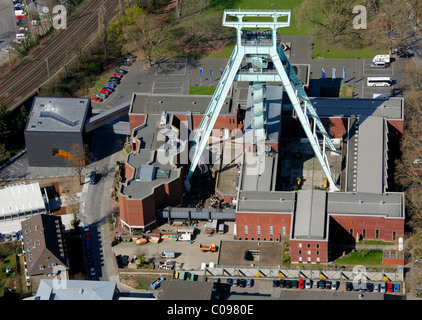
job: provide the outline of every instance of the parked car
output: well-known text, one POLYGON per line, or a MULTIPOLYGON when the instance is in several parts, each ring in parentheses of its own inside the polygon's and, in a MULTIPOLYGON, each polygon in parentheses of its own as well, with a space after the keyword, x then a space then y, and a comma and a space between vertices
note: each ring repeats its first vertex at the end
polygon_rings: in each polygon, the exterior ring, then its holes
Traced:
POLYGON ((312 280, 310 279, 306 279, 305 284, 305 288, 307 289, 311 289, 312 287, 312 280))
POLYGON ((101 98, 96 96, 92 98, 93 101, 100 102, 104 99, 101 98))
POLYGON ((91 241, 91 234, 88 232, 86 232, 85 235, 85 240, 87 241, 91 241))
POLYGON ((298 280, 293 280, 292 283, 292 287, 297 289, 299 286, 298 280))
POLYGON ((103 94, 107 96, 110 95, 111 92, 110 91, 106 89, 107 90, 102 89, 98 92, 101 94, 103 94))
POLYGON ((292 288, 292 281, 290 280, 286 280, 286 288, 292 288))
POLYGON ((103 100, 107 98, 109 96, 107 96, 103 94, 99 93, 95 96, 102 99, 103 99, 103 100))
POLYGON ((380 284, 379 283, 375 283, 374 286, 374 290, 375 292, 379 292, 380 290, 380 284))
POLYGON ((351 282, 346 282, 346 291, 352 291, 353 290, 353 286, 351 282))
POLYGON ((398 283, 394 283, 394 292, 399 292, 400 290, 400 284, 398 283))
POLYGON ((88 224, 84 224, 83 230, 84 232, 88 232, 89 230, 89 225, 88 224))
POLYGON ((332 283, 331 289, 333 290, 337 290, 339 285, 339 282, 337 280, 333 280, 332 283))
POLYGON ((383 293, 387 292, 386 291, 386 282, 382 281, 384 282, 381 282, 380 288, 380 292, 383 293))
POLYGON ((16 232, 14 230, 11 234, 11 237, 12 241, 17 241, 18 240, 18 236, 16 232))
POLYGON ((227 278, 226 281, 227 284, 232 285, 233 283, 233 279, 229 278, 227 278))
POLYGON ((387 292, 393 292, 394 290, 393 285, 394 284, 390 282, 388 283, 387 284, 387 292))
POLYGON ((115 81, 119 83, 121 82, 121 79, 117 77, 112 76, 114 77, 110 77, 109 81, 115 81))
POLYGON ((90 268, 90 273, 93 278, 96 274, 95 270, 92 266, 92 268, 90 268))
POLYGON ((11 240, 11 235, 9 234, 5 234, 5 242, 10 242, 11 240))
POLYGON ((272 285, 272 287, 279 287, 280 282, 278 281, 280 280, 273 280, 272 285))
POLYGON ((284 280, 280 280, 279 283, 279 287, 281 288, 285 288, 286 286, 286 281, 284 280))
POLYGON ((368 282, 367 285, 367 291, 369 292, 373 292, 374 288, 374 285, 373 284, 368 282))
POLYGON ((319 283, 319 288, 321 289, 325 289, 326 284, 325 280, 320 280, 319 283))
POLYGON ((239 286, 239 279, 235 278, 234 280, 233 278, 233 285, 235 286, 239 286))
POLYGON ((254 283, 254 280, 250 278, 249 277, 246 281, 246 286, 249 287, 253 287, 254 283))
POLYGON ((88 251, 89 250, 91 249, 91 245, 90 241, 85 241, 85 247, 88 251))
POLYGON ((299 289, 303 290, 305 287, 305 283, 304 279, 299 279, 299 289))
POLYGON ((412 57, 412 54, 408 53, 410 52, 405 51, 403 52, 399 52, 397 55, 398 58, 407 58, 412 57))
POLYGON ((115 91, 114 88, 111 88, 106 86, 101 89, 109 92, 108 94, 110 94, 115 91))
POLYGON ((123 69, 119 68, 120 69, 116 69, 115 72, 116 73, 122 74, 126 74, 129 72, 123 69))
POLYGON ((96 180, 96 171, 91 171, 90 176, 90 184, 95 184, 96 180))
POLYGON ((216 283, 220 283, 220 278, 214 278, 213 282, 216 283))
POLYGON ((113 90, 114 91, 116 87, 117 86, 111 83, 107 83, 105 87, 110 90, 113 90))
POLYGON ((123 74, 119 73, 114 73, 113 72, 112 77, 115 77, 121 79, 123 76, 123 74))
POLYGON ((113 85, 117 86, 120 82, 116 80, 111 79, 107 82, 110 84, 114 84, 113 85))
POLYGON ((243 288, 246 287, 246 280, 244 279, 240 279, 239 282, 239 287, 243 288))

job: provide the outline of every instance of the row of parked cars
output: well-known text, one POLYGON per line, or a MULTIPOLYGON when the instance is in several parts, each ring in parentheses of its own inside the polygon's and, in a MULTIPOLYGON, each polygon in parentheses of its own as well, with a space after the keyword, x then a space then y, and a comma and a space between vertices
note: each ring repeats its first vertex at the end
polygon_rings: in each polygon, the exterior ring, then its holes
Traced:
MULTIPOLYGON (((336 290, 340 287, 340 281, 336 280, 329 281, 325 280, 314 281, 310 279, 286 280, 273 280, 273 287, 287 288, 308 289, 314 288, 336 290)), ((384 281, 380 283, 362 282, 345 282, 345 287, 346 291, 374 292, 400 292, 400 283, 384 282, 384 281)))
POLYGON ((122 79, 127 72, 127 71, 122 69, 118 69, 114 71, 114 72, 107 83, 92 100, 98 102, 100 102, 107 98, 113 92, 114 92, 118 84, 120 84, 121 79, 122 79))
POLYGON ((18 232, 12 231, 11 234, 1 234, 0 232, 0 241, 8 242, 17 241, 20 239, 20 232, 18 232))
POLYGON ((83 233, 85 245, 85 250, 88 262, 90 276, 93 278, 96 276, 93 259, 91 244, 91 235, 89 227, 89 225, 85 224, 83 228, 83 233))
MULTIPOLYGON (((116 69, 110 78, 107 84, 99 92, 96 96, 92 98, 93 101, 100 102, 106 99, 113 92, 114 92, 118 84, 120 84, 121 80, 128 71, 125 70, 121 68, 117 69, 116 69)), ((124 59, 121 63, 122 66, 130 66, 136 60, 136 56, 129 54, 124 57, 124 59)))
MULTIPOLYGON (((235 279, 230 278, 226 278, 226 283, 232 286, 241 287, 241 288, 248 287, 253 287, 254 283, 254 280, 251 278, 245 279, 233 278, 235 279)), ((214 283, 219 283, 221 282, 220 278, 214 278, 214 283)))

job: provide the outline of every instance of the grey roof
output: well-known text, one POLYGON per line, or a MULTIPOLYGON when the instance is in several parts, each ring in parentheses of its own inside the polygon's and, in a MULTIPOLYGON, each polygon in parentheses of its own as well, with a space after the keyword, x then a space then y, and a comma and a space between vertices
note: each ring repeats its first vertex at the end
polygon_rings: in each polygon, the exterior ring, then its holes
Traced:
POLYGON ((297 198, 297 206, 294 217, 294 225, 292 234, 292 238, 311 239, 326 239, 326 224, 327 220, 326 209, 326 204, 327 200, 326 191, 310 190, 299 190, 297 198))
POLYGON ((33 299, 40 300, 112 300, 116 292, 116 283, 109 281, 96 281, 74 280, 69 280, 63 281, 58 284, 58 280, 50 279, 41 279, 36 295, 33 299))
POLYGON ((255 212, 278 213, 291 213, 295 210, 296 196, 296 192, 284 192, 276 191, 270 192, 248 191, 241 191, 239 194, 237 209, 238 212, 255 212))
POLYGON ((380 194, 360 193, 328 192, 327 207, 327 212, 330 214, 334 214, 373 215, 377 215, 404 219, 404 193, 390 193, 380 194))
MULTIPOLYGON (((121 185, 120 194, 136 199, 141 199, 153 193, 155 188, 164 183, 168 183, 180 177, 181 173, 181 168, 177 168, 176 163, 171 162, 176 160, 166 155, 165 151, 167 150, 164 146, 165 142, 163 136, 162 130, 171 130, 166 133, 177 138, 177 132, 168 127, 163 128, 157 125, 160 120, 161 115, 148 115, 145 126, 143 126, 136 131, 136 137, 141 140, 141 149, 137 152, 133 152, 128 155, 126 163, 135 169, 134 178, 126 181, 127 182, 121 185)), ((179 148, 183 149, 183 144, 179 148)))
POLYGON ((40 132, 44 131, 53 132, 82 132, 90 106, 90 100, 86 98, 68 98, 46 97, 35 97, 27 122, 26 130, 31 132, 35 131, 40 132))
POLYGON ((357 133, 358 135, 357 184, 357 192, 365 192, 383 194, 384 156, 384 119, 377 117, 367 117, 365 118, 359 118, 359 129, 357 133))
MULTIPOLYGON (((183 113, 190 112, 204 114, 212 97, 208 95, 179 95, 157 94, 147 94, 133 93, 132 102, 129 112, 131 114, 161 114, 163 110, 171 113, 183 113)), ((220 114, 228 114, 235 113, 231 105, 231 98, 227 97, 222 107, 220 114)))
POLYGON ((310 100, 316 111, 320 117, 349 117, 358 115, 364 117, 370 116, 379 117, 384 117, 388 119, 403 119, 404 115, 404 105, 403 98, 378 99, 364 98, 334 98, 314 97, 310 97, 310 100))
POLYGON ((272 186, 276 165, 274 157, 262 157, 254 156, 249 162, 247 157, 245 155, 244 167, 242 171, 241 189, 244 191, 268 191, 268 192, 272 190, 272 186))

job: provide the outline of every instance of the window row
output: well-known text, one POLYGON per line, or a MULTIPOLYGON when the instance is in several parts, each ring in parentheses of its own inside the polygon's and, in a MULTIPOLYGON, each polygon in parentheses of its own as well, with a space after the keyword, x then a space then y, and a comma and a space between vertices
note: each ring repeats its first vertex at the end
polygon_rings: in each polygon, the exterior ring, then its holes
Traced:
MULTIPOLYGON (((274 230, 273 226, 269 226, 268 230, 268 234, 269 236, 273 236, 274 234, 274 230)), ((249 229, 247 225, 245 225, 244 228, 244 234, 245 236, 249 234, 249 229)), ((256 226, 256 233, 257 235, 261 235, 261 226, 256 226)), ((282 228, 282 235, 285 236, 286 234, 286 228, 284 225, 282 228)), ((265 231, 264 229, 263 231, 265 231)))
MULTIPOLYGON (((362 231, 361 235, 356 234, 362 239, 366 239, 367 235, 367 231, 366 229, 362 229, 362 231)), ((380 239, 380 231, 381 230, 377 229, 375 231, 375 238, 376 240, 380 239)), ((397 239, 397 233, 398 232, 394 231, 392 233, 392 241, 396 241, 397 239)), ((350 228, 349 231, 349 233, 351 237, 355 237, 354 229, 350 228)))

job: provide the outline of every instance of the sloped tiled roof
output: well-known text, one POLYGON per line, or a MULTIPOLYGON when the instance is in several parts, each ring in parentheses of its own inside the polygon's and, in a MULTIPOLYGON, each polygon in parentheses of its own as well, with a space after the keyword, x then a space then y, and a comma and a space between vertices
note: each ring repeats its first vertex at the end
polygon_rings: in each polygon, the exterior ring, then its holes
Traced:
POLYGON ((25 254, 25 258, 29 275, 53 273, 56 269, 52 270, 56 266, 62 266, 68 269, 68 260, 65 246, 65 242, 63 238, 61 218, 59 216, 55 216, 44 214, 40 214, 24 221, 21 224, 22 241, 25 254))

